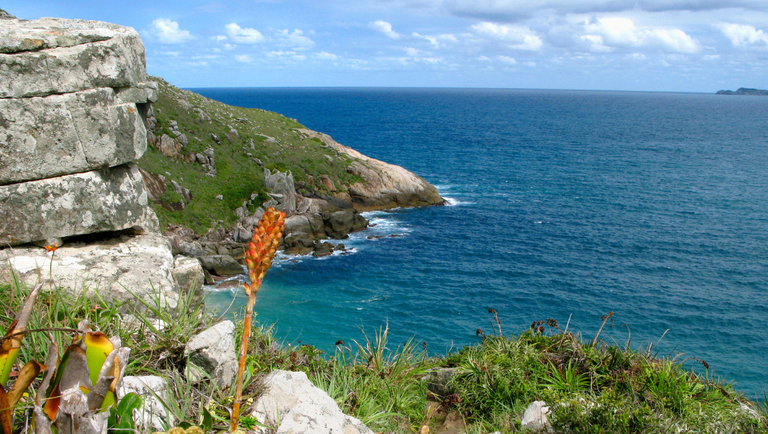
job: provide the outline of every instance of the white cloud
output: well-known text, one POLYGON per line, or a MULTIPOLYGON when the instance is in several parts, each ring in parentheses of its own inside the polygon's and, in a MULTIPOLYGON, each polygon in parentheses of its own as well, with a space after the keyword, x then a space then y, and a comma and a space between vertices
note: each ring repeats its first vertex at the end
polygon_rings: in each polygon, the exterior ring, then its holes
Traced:
POLYGON ((401 35, 394 31, 391 24, 387 22, 380 20, 368 23, 368 27, 374 30, 382 33, 388 37, 395 40, 400 39, 401 35))
MULTIPOLYGON (((523 20, 544 13, 554 13, 559 15, 589 13, 610 13, 632 11, 661 12, 676 11, 690 11, 694 12, 709 11, 738 8, 761 11, 766 11, 766 5, 764 0, 530 0, 526 1, 518 0, 434 0, 432 6, 437 9, 443 9, 456 16, 470 17, 497 22, 510 22, 523 20)), ((411 0, 411 4, 422 0, 411 0)))
POLYGON ((543 44, 543 40, 527 27, 516 25, 505 25, 488 22, 483 22, 478 24, 473 25, 472 28, 475 32, 483 36, 502 42, 510 48, 514 49, 534 51, 539 50, 543 44))
POLYGON ((764 46, 768 45, 768 34, 750 25, 727 23, 722 23, 714 25, 731 41, 733 46, 737 47, 760 46, 764 46))
POLYGON ((423 39, 429 42, 433 47, 437 49, 448 44, 454 44, 458 42, 458 40, 455 35, 451 34, 443 34, 435 36, 426 35, 422 35, 414 31, 412 34, 413 37, 423 39))
POLYGON ((666 51, 677 53, 694 53, 700 50, 698 42, 680 29, 658 28, 642 29, 637 27, 631 19, 622 17, 602 17, 591 19, 583 22, 584 35, 580 36, 581 40, 589 45, 592 51, 602 52, 611 51, 611 47, 659 47, 666 51))
POLYGON ((299 29, 294 29, 294 31, 290 33, 287 29, 276 31, 274 38, 279 45, 292 48, 293 49, 301 50, 308 49, 315 45, 315 42, 310 39, 309 37, 303 36, 303 31, 299 29))
POLYGON ((242 28, 237 24, 233 22, 226 25, 227 34, 236 42, 239 43, 254 44, 262 41, 266 38, 258 30, 251 28, 242 28))
POLYGON ((501 61, 500 62, 512 65, 514 65, 518 63, 514 58, 507 56, 503 56, 499 55, 501 56, 497 56, 497 60, 501 61))
POLYGON ((302 61, 306 59, 307 55, 299 54, 294 51, 273 50, 265 54, 269 57, 284 59, 290 59, 298 61, 302 61))
POLYGON ((313 57, 318 60, 333 61, 334 61, 338 60, 338 56, 334 54, 326 52, 321 52, 317 53, 314 53, 313 57))
POLYGON ((629 60, 635 60, 642 61, 649 60, 647 56, 641 53, 632 53, 625 56, 625 58, 629 60))
POLYGON ((218 35, 211 38, 211 39, 217 42, 221 42, 221 41, 229 39, 227 37, 227 36, 222 35, 218 35))
POLYGON ((172 44, 185 42, 194 38, 189 31, 180 29, 178 22, 172 21, 167 19, 157 18, 152 23, 153 31, 154 35, 158 37, 159 42, 172 44))
POLYGON ((250 56, 248 55, 242 54, 244 55, 236 55, 234 56, 236 60, 243 63, 247 63, 251 61, 252 60, 250 56))
POLYGON ((418 57, 422 55, 422 54, 421 50, 411 47, 407 47, 406 46, 405 51, 408 56, 414 57, 418 57))

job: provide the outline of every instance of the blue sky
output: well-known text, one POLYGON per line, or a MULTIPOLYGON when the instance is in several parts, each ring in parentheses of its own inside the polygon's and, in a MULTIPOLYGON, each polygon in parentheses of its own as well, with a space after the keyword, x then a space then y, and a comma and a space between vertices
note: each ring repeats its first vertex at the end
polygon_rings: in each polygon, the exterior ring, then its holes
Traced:
POLYGON ((33 19, 46 16, 103 20, 135 28, 141 35, 147 51, 148 72, 181 87, 360 86, 533 88, 706 92, 743 87, 768 88, 768 0, 336 0, 154 1, 136 0, 128 2, 98 1, 55 2, 10 0, 0 6, 18 18, 33 19))

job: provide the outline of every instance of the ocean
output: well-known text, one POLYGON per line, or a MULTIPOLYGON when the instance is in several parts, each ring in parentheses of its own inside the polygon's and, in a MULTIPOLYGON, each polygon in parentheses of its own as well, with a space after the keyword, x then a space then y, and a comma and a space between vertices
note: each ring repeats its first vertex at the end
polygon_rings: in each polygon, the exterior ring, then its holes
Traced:
MULTIPOLYGON (((260 108, 281 113, 371 157, 406 167, 436 185, 450 205, 365 214, 375 226, 342 241, 352 252, 320 259, 282 257, 267 275, 256 304, 257 322, 276 325, 276 336, 289 345, 308 343, 331 353, 336 340, 360 340, 389 325, 391 349, 411 338, 427 343, 429 354, 444 354, 478 342, 477 328, 492 334, 490 307, 498 312, 504 334, 519 334, 537 320, 552 318, 591 341, 602 324, 601 316, 615 312, 600 336, 604 341, 683 360, 689 368, 704 372, 694 357, 708 362, 713 377, 723 377, 753 400, 768 389, 768 98, 725 96, 709 94, 490 89, 342 88, 231 88, 191 90, 231 105, 260 108)), ((219 308, 242 312, 245 295, 227 290, 210 293, 209 302, 219 308)))

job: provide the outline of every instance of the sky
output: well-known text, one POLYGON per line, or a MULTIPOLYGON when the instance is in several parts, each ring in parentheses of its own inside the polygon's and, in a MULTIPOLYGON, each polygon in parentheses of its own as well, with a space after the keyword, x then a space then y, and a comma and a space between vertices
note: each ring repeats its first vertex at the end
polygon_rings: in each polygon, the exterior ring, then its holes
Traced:
POLYGON ((135 28, 145 44, 148 72, 181 87, 315 87, 319 86, 430 87, 460 87, 708 92, 743 87, 768 88, 768 0, 243 0, 61 1, 5 0, 0 7, 18 18, 62 17, 106 21, 135 28))

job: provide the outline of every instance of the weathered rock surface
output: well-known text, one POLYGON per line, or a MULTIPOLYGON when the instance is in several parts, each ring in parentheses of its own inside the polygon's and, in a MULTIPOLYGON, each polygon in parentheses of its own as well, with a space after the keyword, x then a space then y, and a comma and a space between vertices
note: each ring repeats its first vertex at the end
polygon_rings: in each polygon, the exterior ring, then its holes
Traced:
POLYGON ((174 426, 175 422, 175 417, 164 407, 163 402, 168 400, 168 386, 164 379, 158 376, 125 376, 123 380, 118 392, 118 396, 123 396, 128 393, 135 393, 139 395, 143 398, 143 406, 134 411, 134 421, 139 432, 164 431, 164 426, 174 426))
POLYGON ((238 364, 235 349, 235 327, 233 321, 225 320, 207 329, 190 339, 185 347, 184 354, 188 361, 186 376, 189 381, 199 381, 209 377, 218 387, 226 388, 232 385, 237 374, 238 364))
MULTIPOLYGON (((277 434, 318 433, 341 434, 372 434, 372 431, 356 418, 343 414, 334 400, 326 393, 312 384, 308 379, 305 373, 277 370, 272 372, 263 380, 264 391, 255 403, 255 409, 254 414, 262 424, 273 427, 279 419, 280 423, 276 428, 277 434)), ((260 433, 273 432, 261 428, 260 433)))
POLYGON ((362 177, 365 182, 353 184, 349 190, 349 199, 357 210, 366 210, 421 206, 441 204, 445 202, 435 187, 422 178, 399 166, 389 164, 366 156, 352 149, 336 142, 328 135, 307 129, 296 129, 297 132, 307 137, 316 138, 337 152, 361 160, 353 162, 348 170, 362 177))
POLYGON ((9 19, 0 21, 0 77, 0 98, 18 98, 76 92, 88 89, 104 87, 115 88, 147 88, 141 84, 147 82, 144 48, 138 34, 134 29, 113 24, 93 21, 45 18, 31 21, 9 19))
POLYGON ((102 171, 95 171, 8 185, 0 186, 0 214, 4 215, 0 223, 0 245, 15 245, 46 239, 135 228, 144 232, 158 232, 158 222, 153 210, 148 205, 148 200, 141 175, 133 163, 102 171))
POLYGON ((227 276, 244 274, 243 266, 237 262, 234 258, 228 255, 223 255, 211 255, 198 257, 201 263, 203 268, 213 274, 221 276, 227 276))
POLYGON ((454 368, 437 368, 422 378, 422 381, 425 382, 428 390, 438 396, 444 398, 456 392, 455 387, 451 384, 451 380, 457 375, 458 370, 454 368))
POLYGON ((4 138, 0 143, 0 185, 82 172, 120 165, 136 160, 144 154, 147 144, 144 123, 135 104, 118 102, 114 89, 100 88, 71 93, 42 97, 15 99, 0 99, 0 137, 4 138))
POLYGON ((551 426, 549 423, 547 415, 549 412, 549 408, 544 401, 535 401, 529 405, 525 411, 521 423, 521 428, 530 430, 536 432, 547 431, 551 431, 551 426))
POLYGON ((331 238, 338 239, 342 239, 346 238, 348 233, 357 231, 366 228, 368 223, 366 219, 352 209, 345 209, 333 212, 325 212, 323 215, 323 220, 325 224, 325 233, 331 238))
POLYGON ((189 295, 193 304, 197 304, 203 301, 204 295, 203 286, 205 278, 204 272, 201 264, 198 259, 179 255, 175 257, 174 262, 173 277, 179 290, 180 296, 185 296, 189 295))
POLYGON ((280 211, 284 211, 288 214, 293 214, 296 210, 296 197, 295 186, 293 176, 290 172, 284 173, 276 170, 273 174, 269 169, 264 169, 265 186, 270 191, 272 196, 279 203, 274 207, 280 211))
MULTIPOLYGON (((125 236, 87 243, 72 243, 60 247, 54 252, 52 264, 51 259, 52 254, 40 247, 24 247, 0 250, 0 264, 8 264, 21 280, 31 286, 40 281, 44 282, 43 289, 49 289, 52 277, 54 285, 69 289, 77 295, 85 290, 97 291, 102 298, 109 302, 127 302, 132 305, 138 304, 133 295, 126 291, 126 288, 149 303, 158 295, 164 304, 173 309, 178 303, 178 289, 173 277, 174 260, 169 243, 160 233, 134 236, 125 236)), ((10 279, 7 268, 2 266, 4 280, 10 279)))

